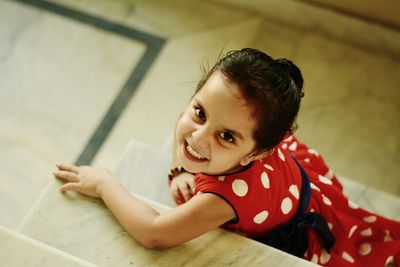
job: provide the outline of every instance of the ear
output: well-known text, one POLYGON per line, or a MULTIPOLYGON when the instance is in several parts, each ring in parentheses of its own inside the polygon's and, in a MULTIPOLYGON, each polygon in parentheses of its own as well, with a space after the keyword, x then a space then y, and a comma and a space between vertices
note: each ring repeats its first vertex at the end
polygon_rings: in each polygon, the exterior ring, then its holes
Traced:
POLYGON ((273 149, 267 150, 257 150, 252 152, 246 156, 240 161, 240 165, 243 166, 245 166, 249 164, 250 162, 261 159, 270 155, 273 154, 274 150, 274 147, 273 149))

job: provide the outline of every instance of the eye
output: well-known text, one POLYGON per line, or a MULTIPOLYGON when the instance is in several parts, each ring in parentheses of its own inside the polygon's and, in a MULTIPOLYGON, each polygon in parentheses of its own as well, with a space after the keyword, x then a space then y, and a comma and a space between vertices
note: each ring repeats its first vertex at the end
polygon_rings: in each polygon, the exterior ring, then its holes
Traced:
POLYGON ((230 143, 235 143, 235 139, 233 135, 231 133, 227 132, 222 132, 220 133, 219 134, 220 138, 230 143))
POLYGON ((194 110, 196 115, 200 120, 205 121, 206 119, 206 117, 204 111, 202 109, 195 107, 194 110))

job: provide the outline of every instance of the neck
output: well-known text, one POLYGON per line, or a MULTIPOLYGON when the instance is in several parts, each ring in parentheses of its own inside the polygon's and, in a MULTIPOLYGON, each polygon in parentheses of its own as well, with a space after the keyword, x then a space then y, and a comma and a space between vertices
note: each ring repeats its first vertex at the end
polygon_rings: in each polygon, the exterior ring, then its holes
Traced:
POLYGON ((203 173, 210 176, 215 176, 228 175, 240 172, 245 170, 249 168, 253 165, 254 161, 252 162, 251 162, 245 166, 238 164, 222 172, 217 174, 218 173, 212 174, 214 173, 203 173))

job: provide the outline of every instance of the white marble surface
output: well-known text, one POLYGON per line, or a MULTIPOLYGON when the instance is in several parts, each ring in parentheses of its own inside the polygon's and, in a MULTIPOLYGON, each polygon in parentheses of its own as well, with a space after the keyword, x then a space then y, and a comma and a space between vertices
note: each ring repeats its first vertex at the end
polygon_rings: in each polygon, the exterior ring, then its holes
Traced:
POLYGON ((131 138, 135 139, 165 151, 172 140, 172 136, 177 118, 189 101, 200 77, 200 63, 213 64, 222 49, 226 51, 251 45, 252 41, 257 37, 257 31, 261 24, 261 20, 257 18, 248 18, 240 21, 236 21, 234 25, 227 25, 205 32, 195 33, 170 40, 164 47, 162 52, 147 76, 143 81, 138 92, 129 104, 103 146, 94 160, 94 164, 115 169, 121 153, 131 138), (239 40, 237 36, 243 36, 239 40))
POLYGON ((373 212, 394 220, 400 221, 400 197, 386 192, 375 189, 375 188, 366 186, 360 183, 348 178, 343 177, 339 177, 340 181, 342 182, 345 194, 355 203, 361 207, 373 212))
POLYGON ((0 122, 0 184, 0 223, 12 228, 16 226, 27 212, 50 179, 49 171, 57 161, 74 162, 129 75, 144 50, 144 45, 82 24, 53 14, 10 1, 0 1, 0 122))
POLYGON ((145 1, 137 0, 118 0, 114 1, 104 0, 97 1, 95 6, 91 0, 54 0, 54 2, 98 16, 107 18, 113 21, 127 25, 160 36, 171 38, 177 38, 191 34, 215 29, 225 25, 229 25, 233 22, 238 21, 251 17, 251 12, 244 10, 237 9, 222 5, 218 5, 204 1, 168 0, 170 1, 158 0, 145 1))
POLYGON ((320 35, 333 40, 354 45, 358 47, 364 47, 374 51, 374 53, 389 54, 393 57, 400 59, 400 32, 392 28, 388 28, 381 25, 356 18, 344 13, 340 13, 332 9, 320 7, 300 1, 290 0, 282 0, 278 1, 272 0, 207 0, 208 2, 219 3, 223 5, 228 5, 233 8, 251 11, 263 16, 269 20, 278 22, 284 25, 295 28, 299 28, 305 31, 320 35))
POLYGON ((4 227, 0 225, 0 265, 10 267, 28 266, 47 267, 65 267, 74 266, 85 267, 96 266, 90 263, 59 250, 33 239, 27 237, 4 227))
MULTIPOLYGON (((73 193, 64 195, 57 192, 61 182, 54 181, 21 226, 20 232, 85 260, 101 266, 224 266, 232 264, 239 266, 249 265, 254 266, 314 266, 314 264, 264 245, 239 235, 221 229, 217 229, 184 244, 168 250, 157 250, 145 249, 125 232, 104 205, 101 201, 86 198, 73 193)), ((171 159, 155 149, 136 142, 131 142, 121 162, 121 166, 116 172, 117 177, 123 181, 131 191, 147 186, 142 183, 157 178, 158 182, 151 183, 164 185, 164 194, 166 189, 165 167, 171 159), (150 161, 154 164, 141 164, 150 161), (128 166, 130 161, 132 167, 128 166)), ((170 208, 142 197, 140 198, 161 212, 170 208)), ((159 188, 154 187, 144 191, 157 192, 159 188)))
MULTIPOLYGON (((332 12, 311 7, 297 1, 219 0, 186 1, 138 0, 96 1, 96 6, 89 0, 57 0, 52 2, 62 4, 96 16, 168 38, 167 43, 97 156, 94 164, 114 169, 127 142, 132 137, 164 151, 169 147, 176 117, 188 100, 200 75, 199 63, 207 60, 212 64, 223 47, 227 50, 247 46, 262 48, 275 57, 290 57, 301 67, 306 80, 305 86, 306 95, 299 118, 300 128, 297 135, 308 144, 318 149, 336 172, 379 189, 400 195, 399 139, 400 125, 397 118, 400 108, 397 86, 400 82, 399 39, 399 33, 332 12)), ((0 179, 0 223, 14 229, 51 178, 50 171, 56 161, 74 162, 135 64, 145 48, 141 44, 85 25, 70 19, 12 1, 0 1, 0 98, 2 102, 0 109, 0 179)), ((378 197, 372 205, 382 206, 378 197)))

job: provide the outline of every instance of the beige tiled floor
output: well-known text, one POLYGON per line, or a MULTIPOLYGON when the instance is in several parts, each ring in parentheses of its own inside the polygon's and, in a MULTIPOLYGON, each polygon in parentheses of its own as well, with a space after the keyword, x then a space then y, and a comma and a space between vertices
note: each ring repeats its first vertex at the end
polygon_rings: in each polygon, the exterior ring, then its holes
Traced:
MULTIPOLYGON (((276 57, 288 57, 297 63, 304 73, 306 95, 299 118, 300 129, 297 134, 309 144, 321 151, 329 165, 339 174, 400 196, 400 140, 400 126, 397 117, 400 112, 400 98, 398 94, 400 62, 393 47, 373 49, 376 44, 360 44, 340 32, 347 25, 360 25, 360 36, 373 35, 396 44, 400 35, 372 25, 372 33, 365 23, 334 14, 329 16, 331 25, 339 24, 331 36, 321 27, 301 26, 281 20, 277 16, 287 17, 294 10, 278 4, 271 4, 271 9, 279 7, 281 11, 271 16, 266 13, 243 9, 218 1, 122 1, 97 1, 95 5, 89 0, 56 0, 60 4, 166 38, 167 42, 97 156, 94 163, 113 169, 130 138, 134 138, 165 151, 170 142, 175 119, 191 95, 200 73, 199 63, 209 61, 211 65, 222 49, 227 50, 250 46, 262 49, 276 57)), ((14 229, 50 179, 53 164, 58 161, 73 162, 82 150, 86 142, 132 70, 145 48, 142 43, 97 29, 67 18, 11 1, 1 1, 0 6, 0 95, 2 102, 0 109, 0 167, 0 223, 14 229)), ((310 14, 310 21, 319 22, 310 14)))

